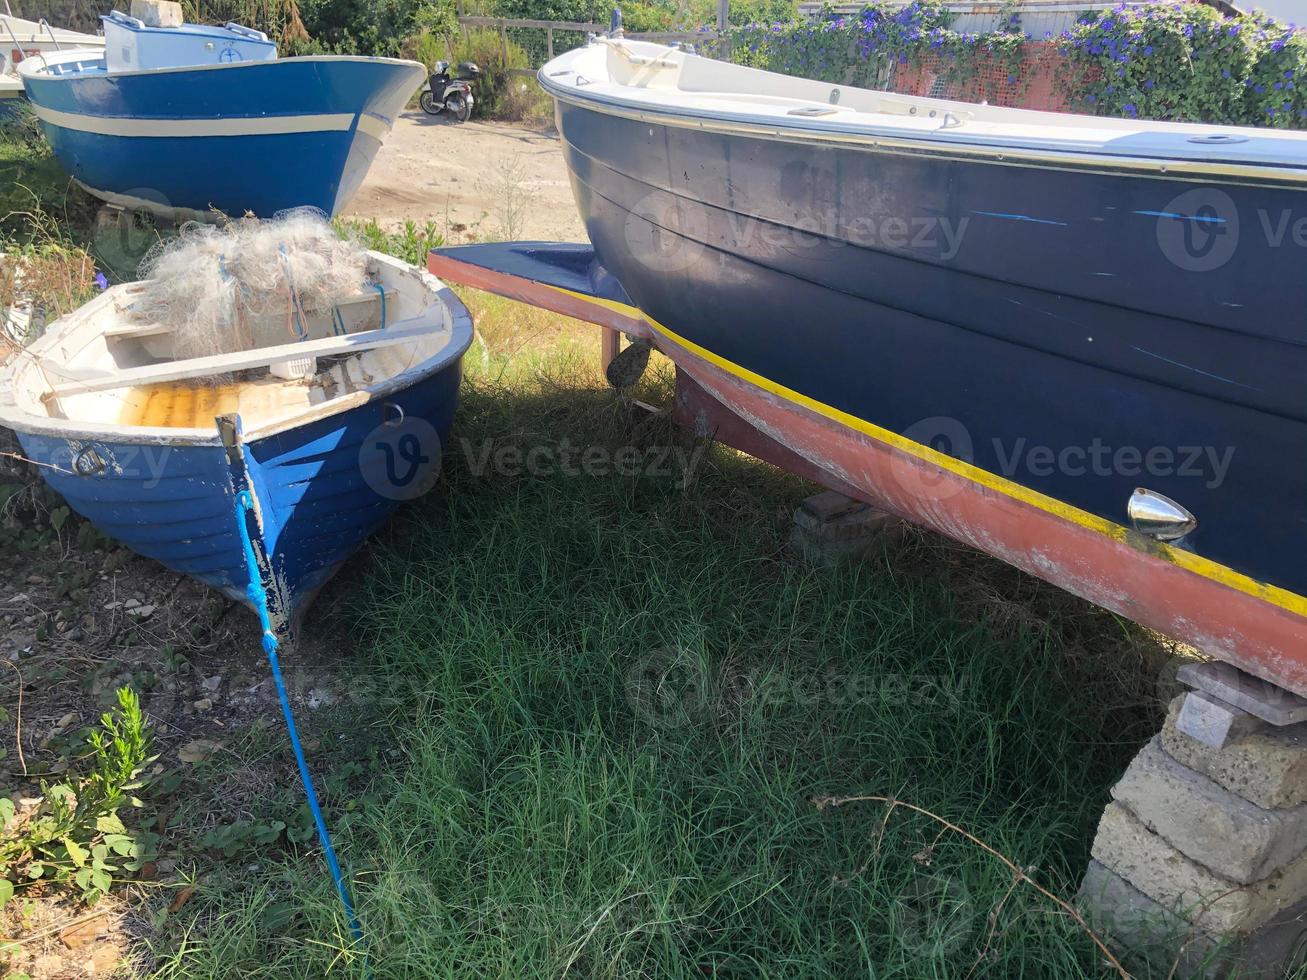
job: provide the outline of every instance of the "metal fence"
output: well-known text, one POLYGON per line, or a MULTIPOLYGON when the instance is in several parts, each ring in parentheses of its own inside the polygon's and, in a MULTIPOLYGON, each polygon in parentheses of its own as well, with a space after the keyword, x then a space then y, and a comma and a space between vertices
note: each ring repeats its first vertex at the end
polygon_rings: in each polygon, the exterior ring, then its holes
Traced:
MULTIPOLYGON (((589 34, 604 34, 609 28, 607 24, 470 16, 460 16, 458 21, 463 32, 471 29, 490 30, 498 33, 506 45, 510 42, 519 46, 526 52, 531 73, 554 56, 584 45, 589 34)), ((712 29, 690 32, 627 32, 626 37, 635 40, 644 40, 668 44, 675 42, 693 44, 698 53, 713 57, 723 56, 724 34, 712 29)))

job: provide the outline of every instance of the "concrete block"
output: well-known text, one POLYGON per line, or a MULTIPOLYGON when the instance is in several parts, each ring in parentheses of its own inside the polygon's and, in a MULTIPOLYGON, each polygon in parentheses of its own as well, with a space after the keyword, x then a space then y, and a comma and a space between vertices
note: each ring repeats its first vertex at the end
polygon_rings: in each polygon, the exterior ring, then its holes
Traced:
POLYGON ((1307 721, 1307 699, 1225 663, 1212 661, 1187 664, 1177 671, 1177 679, 1183 683, 1220 699, 1276 726, 1286 726, 1307 721))
POLYGON ((1185 695, 1173 699, 1161 736, 1163 746, 1169 755, 1187 767, 1201 773, 1226 788, 1263 808, 1291 807, 1307 803, 1307 724, 1267 728, 1232 740, 1220 749, 1214 749, 1183 733, 1176 726, 1185 695))
POLYGON ((1247 934, 1267 924, 1287 907, 1299 904, 1307 894, 1307 855, 1301 856, 1273 875, 1254 884, 1241 885, 1192 860, 1147 827, 1120 803, 1113 802, 1105 808, 1091 852, 1094 858, 1132 884, 1138 890, 1164 906, 1178 910, 1202 930, 1212 935, 1247 934))
POLYGON ((795 512, 791 543, 806 557, 820 564, 832 564, 861 557, 878 541, 887 529, 898 524, 894 516, 831 490, 807 498, 795 512))
POLYGON ((802 503, 799 510, 819 523, 827 522, 855 511, 871 509, 867 504, 834 491, 825 491, 806 498, 802 503))
POLYGON ((1307 903, 1286 909, 1263 927, 1245 936, 1216 937, 1195 928, 1172 910, 1148 897, 1120 876, 1097 861, 1091 861, 1076 900, 1090 924, 1124 960, 1128 968, 1140 965, 1139 974, 1161 976, 1215 980, 1236 976, 1244 980, 1277 980, 1292 973, 1307 960, 1307 903))
POLYGON ((1194 691, 1188 693, 1183 702, 1176 724, 1178 730, 1215 749, 1220 749, 1233 739, 1247 735, 1266 727, 1268 723, 1205 692, 1194 691))
POLYGON ((130 15, 142 21, 147 27, 160 28, 175 28, 183 26, 183 13, 182 4, 170 0, 132 0, 130 7, 130 15))
POLYGON ((1251 884, 1268 877, 1307 850, 1307 806, 1275 810, 1263 809, 1176 761, 1164 751, 1159 738, 1155 738, 1137 755, 1111 794, 1151 831, 1189 858, 1237 884, 1251 884))

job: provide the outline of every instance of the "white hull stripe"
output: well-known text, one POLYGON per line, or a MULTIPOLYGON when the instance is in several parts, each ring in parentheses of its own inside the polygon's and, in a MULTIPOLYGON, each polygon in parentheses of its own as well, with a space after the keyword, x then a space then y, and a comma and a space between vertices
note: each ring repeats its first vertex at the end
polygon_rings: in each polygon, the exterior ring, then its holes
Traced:
POLYGON ((391 129, 392 123, 379 116, 368 113, 362 113, 359 117, 357 130, 380 141, 384 141, 391 129))
POLYGON ((212 137, 272 135, 318 132, 342 132, 350 130, 356 116, 351 113, 256 117, 153 119, 89 115, 52 109, 37 105, 34 111, 42 121, 61 128, 100 135, 127 137, 212 137))

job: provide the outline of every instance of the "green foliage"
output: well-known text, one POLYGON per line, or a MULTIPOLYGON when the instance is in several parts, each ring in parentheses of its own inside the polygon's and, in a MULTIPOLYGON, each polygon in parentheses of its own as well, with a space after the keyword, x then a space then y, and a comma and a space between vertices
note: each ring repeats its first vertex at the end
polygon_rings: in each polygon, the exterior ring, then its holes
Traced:
POLYGON ((313 40, 324 48, 343 53, 360 53, 372 55, 398 55, 406 37, 424 30, 440 33, 452 32, 456 26, 454 0, 371 0, 367 3, 360 3, 355 0, 303 0, 300 7, 304 28, 313 40))
MULTIPOLYGON (((955 17, 941 0, 916 0, 903 6, 889 0, 874 0, 857 15, 832 16, 820 22, 796 22, 784 24, 752 23, 732 31, 732 49, 736 60, 755 67, 837 83, 875 89, 887 88, 896 65, 916 65, 929 55, 935 59, 945 84, 973 84, 981 77, 981 69, 1001 66, 1013 78, 1021 77, 1028 38, 1015 15, 1005 18, 997 30, 980 34, 957 32, 950 27, 955 17)), ((975 98, 990 98, 993 92, 978 91, 975 98)))
POLYGON ((365 248, 394 256, 410 264, 425 267, 427 252, 444 244, 445 236, 439 232, 435 221, 428 221, 421 228, 412 220, 406 221, 402 230, 395 232, 384 231, 376 220, 345 219, 337 217, 332 224, 341 238, 355 241, 365 248))
POLYGON ((1307 117, 1307 94, 1299 87, 1307 71, 1307 32, 1293 30, 1259 14, 1227 18, 1205 5, 1167 3, 1135 8, 1118 8, 1097 17, 1087 16, 1061 39, 1060 46, 1071 67, 1062 79, 1063 89, 1075 107, 1098 114, 1239 125, 1301 126, 1307 117))
POLYGON ((474 116, 498 117, 504 113, 513 76, 509 74, 508 68, 529 68, 530 62, 524 49, 510 39, 506 44, 497 32, 488 30, 471 30, 454 41, 451 62, 456 65, 464 61, 474 61, 484 73, 473 85, 473 94, 476 101, 474 116))
POLYGON ((19 815, 12 800, 0 797, 0 903, 37 880, 75 888, 85 902, 92 903, 110 890, 114 877, 139 870, 148 858, 156 838, 152 833, 130 830, 118 813, 124 806, 141 807, 141 801, 131 794, 143 786, 139 776, 149 761, 151 738, 136 693, 125 686, 117 691, 117 707, 101 717, 101 727, 86 733, 84 748, 93 765, 89 772, 53 785, 41 782, 42 801, 34 813, 19 815))

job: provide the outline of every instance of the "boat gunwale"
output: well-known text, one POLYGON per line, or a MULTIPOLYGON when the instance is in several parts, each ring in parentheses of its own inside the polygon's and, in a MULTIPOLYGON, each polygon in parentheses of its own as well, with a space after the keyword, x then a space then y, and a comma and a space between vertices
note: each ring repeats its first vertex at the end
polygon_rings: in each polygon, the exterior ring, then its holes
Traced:
MULTIPOLYGON (((940 129, 918 136, 888 128, 853 131, 834 122, 810 118, 763 117, 746 113, 674 106, 668 99, 653 105, 594 87, 658 91, 625 84, 611 77, 595 79, 566 65, 594 47, 584 46, 556 57, 537 71, 537 81, 549 96, 560 102, 599 113, 663 126, 807 144, 820 143, 861 147, 871 151, 912 156, 929 156, 1001 166, 1029 167, 1191 182, 1217 181, 1265 186, 1307 186, 1307 166, 1288 163, 1260 163, 1112 152, 1096 148, 1034 147, 1024 143, 982 142, 940 138, 940 129), (562 75, 586 78, 588 88, 565 88, 553 78, 562 75)), ((1042 118, 1049 126, 1061 119, 1091 120, 1110 129, 1130 125, 1131 120, 966 103, 842 85, 838 89, 897 99, 947 112, 973 112, 977 109, 1042 118)), ((1286 131, 1264 131, 1257 128, 1157 121, 1151 124, 1168 131, 1212 135, 1248 130, 1260 138, 1285 137, 1286 131)), ((734 65, 728 67, 799 82, 825 85, 821 81, 734 65)), ((643 46, 677 54, 685 53, 663 45, 639 42, 643 46)), ((676 89, 675 93, 711 96, 711 92, 699 93, 676 89)), ((1307 139, 1307 131, 1297 137, 1307 139)))
MULTIPOLYGON (((116 297, 112 288, 54 324, 39 339, 11 356, 0 368, 0 424, 21 433, 57 439, 109 442, 117 444, 185 447, 222 446, 217 428, 139 426, 111 423, 96 425, 80 420, 41 418, 19 405, 13 389, 23 371, 43 371, 42 354, 69 334, 65 332, 74 325, 82 325, 116 297)), ((400 372, 358 389, 246 428, 243 439, 248 443, 344 413, 405 389, 458 363, 473 341, 474 333, 470 312, 448 285, 429 272, 382 253, 367 251, 368 257, 392 268, 399 274, 415 276, 429 295, 423 312, 439 307, 447 312, 449 322, 431 330, 432 336, 448 331, 449 340, 425 359, 400 372)), ((415 337, 412 343, 420 343, 425 337, 415 337)))
POLYGON ((413 60, 373 56, 333 55, 313 55, 281 57, 259 61, 250 61, 118 71, 103 70, 95 73, 72 72, 65 74, 53 74, 48 71, 51 67, 74 61, 105 58, 104 50, 88 47, 69 49, 39 57, 26 58, 15 67, 22 78, 34 78, 40 81, 68 81, 87 78, 119 78, 137 76, 155 76, 188 72, 227 70, 263 67, 284 64, 319 63, 343 63, 376 64, 419 69, 425 79, 428 70, 420 63, 413 60), (23 66, 38 60, 44 63, 26 70, 23 66))

